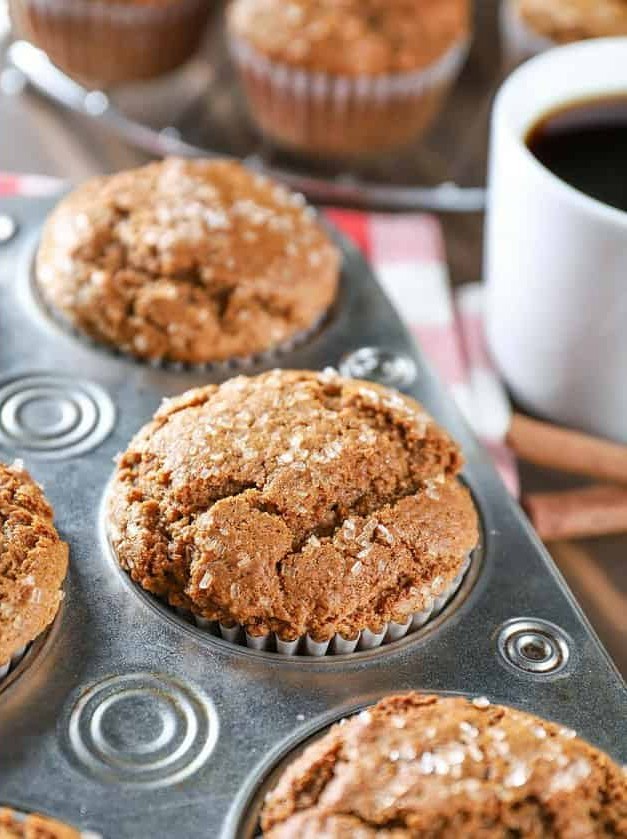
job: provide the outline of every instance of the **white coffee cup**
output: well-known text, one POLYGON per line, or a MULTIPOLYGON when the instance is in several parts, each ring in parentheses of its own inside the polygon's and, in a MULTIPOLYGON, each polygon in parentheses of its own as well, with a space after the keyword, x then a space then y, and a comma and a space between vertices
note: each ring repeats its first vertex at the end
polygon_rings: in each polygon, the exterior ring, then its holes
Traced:
POLYGON ((627 38, 609 38, 582 42, 550 50, 525 63, 506 80, 496 98, 492 117, 485 269, 487 334, 492 354, 515 399, 532 412, 563 424, 627 442, 627 213, 604 204, 576 190, 550 172, 531 153, 524 143, 529 130, 541 117, 557 107, 600 96, 627 93, 627 38))

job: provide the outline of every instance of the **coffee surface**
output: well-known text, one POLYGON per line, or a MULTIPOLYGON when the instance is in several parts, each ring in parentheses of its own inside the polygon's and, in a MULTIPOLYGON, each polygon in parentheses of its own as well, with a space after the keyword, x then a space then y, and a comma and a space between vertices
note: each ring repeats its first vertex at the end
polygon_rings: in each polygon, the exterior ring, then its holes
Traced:
POLYGON ((563 181, 601 202, 622 210, 627 210, 627 158, 624 153, 627 146, 627 93, 620 95, 593 99, 569 104, 546 114, 532 126, 526 137, 527 147, 540 162, 563 181))

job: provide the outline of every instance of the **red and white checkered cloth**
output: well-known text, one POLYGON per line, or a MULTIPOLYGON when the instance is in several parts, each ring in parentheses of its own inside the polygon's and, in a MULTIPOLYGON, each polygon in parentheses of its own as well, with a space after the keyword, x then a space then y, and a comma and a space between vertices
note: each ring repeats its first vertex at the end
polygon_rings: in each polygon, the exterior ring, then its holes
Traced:
MULTIPOLYGON (((434 216, 425 214, 390 215, 330 209, 326 215, 360 247, 373 266, 384 289, 440 376, 448 385, 458 405, 492 456, 501 475, 512 494, 518 496, 519 486, 515 459, 502 438, 504 423, 493 419, 508 411, 502 387, 492 365, 484 342, 481 288, 479 284, 464 287, 453 293, 450 286, 441 226, 434 216)), ((63 188, 62 181, 44 176, 0 173, 0 196, 51 195, 63 188)))

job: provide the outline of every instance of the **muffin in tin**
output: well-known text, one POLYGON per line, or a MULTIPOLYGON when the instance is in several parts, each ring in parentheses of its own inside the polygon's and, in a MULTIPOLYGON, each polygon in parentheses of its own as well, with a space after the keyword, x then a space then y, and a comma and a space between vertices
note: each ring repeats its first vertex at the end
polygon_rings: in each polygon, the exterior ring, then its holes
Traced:
POLYGON ((506 61, 512 65, 556 45, 590 38, 627 35, 627 5, 621 0, 502 0, 501 23, 506 61))
POLYGON ((406 144, 424 131, 440 108, 464 61, 469 37, 469 0, 343 0, 233 0, 227 14, 232 56, 239 71, 251 115, 263 134, 281 146, 315 156, 348 157, 368 155, 406 144))
POLYGON ((68 547, 60 538, 53 524, 53 513, 41 489, 24 469, 19 461, 10 466, 0 465, 0 678, 6 675, 11 665, 21 658, 26 646, 48 627, 56 615, 63 597, 62 586, 68 567, 68 547))
POLYGON ((8 0, 15 32, 44 50, 55 64, 66 73, 88 85, 109 86, 155 78, 173 71, 189 59, 199 47, 207 22, 215 4, 215 0, 8 0))
POLYGON ((317 221, 315 214, 300 196, 234 162, 170 159, 133 170, 90 180, 63 199, 46 222, 36 260, 36 279, 42 298, 52 311, 94 340, 143 359, 199 365, 268 351, 314 328, 334 302, 339 282, 339 253, 317 221))
POLYGON ((497 839, 509 837, 544 837, 548 839, 569 839, 576 837, 618 837, 627 835, 627 774, 603 753, 575 736, 575 732, 518 710, 491 704, 485 699, 443 698, 412 693, 389 697, 332 729, 295 759, 266 798, 261 820, 264 839, 343 839, 348 836, 363 839, 404 839, 458 837, 497 839))
POLYGON ((323 646, 322 655, 332 639, 358 640, 362 633, 380 634, 391 623, 405 627, 457 581, 478 538, 477 516, 469 493, 456 477, 463 463, 459 448, 417 403, 393 391, 327 372, 277 370, 254 377, 239 377, 185 393, 166 402, 120 457, 110 492, 108 522, 110 539, 121 566, 146 590, 193 613, 199 621, 217 621, 224 627, 243 628, 252 640, 276 636, 279 652, 305 637, 323 646))
MULTIPOLYGON (((18 813, 8 808, 0 808, 0 839, 82 839, 86 839, 87 835, 64 823, 36 813, 26 814, 18 813)), ((96 834, 89 833, 90 839, 95 839, 96 834)))

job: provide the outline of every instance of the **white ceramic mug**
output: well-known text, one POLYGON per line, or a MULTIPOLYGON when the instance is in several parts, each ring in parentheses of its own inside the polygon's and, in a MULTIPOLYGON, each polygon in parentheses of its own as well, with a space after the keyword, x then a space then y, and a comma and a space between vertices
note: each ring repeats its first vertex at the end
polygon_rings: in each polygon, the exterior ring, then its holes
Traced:
POLYGON ((559 106, 602 95, 627 94, 627 38, 610 38, 582 42, 550 50, 522 65, 505 81, 496 98, 492 118, 489 176, 489 208, 486 226, 486 311, 488 340, 494 359, 517 400, 533 412, 560 423, 627 442, 627 213, 610 207, 569 186, 539 163, 524 144, 527 133, 539 118, 559 106))

